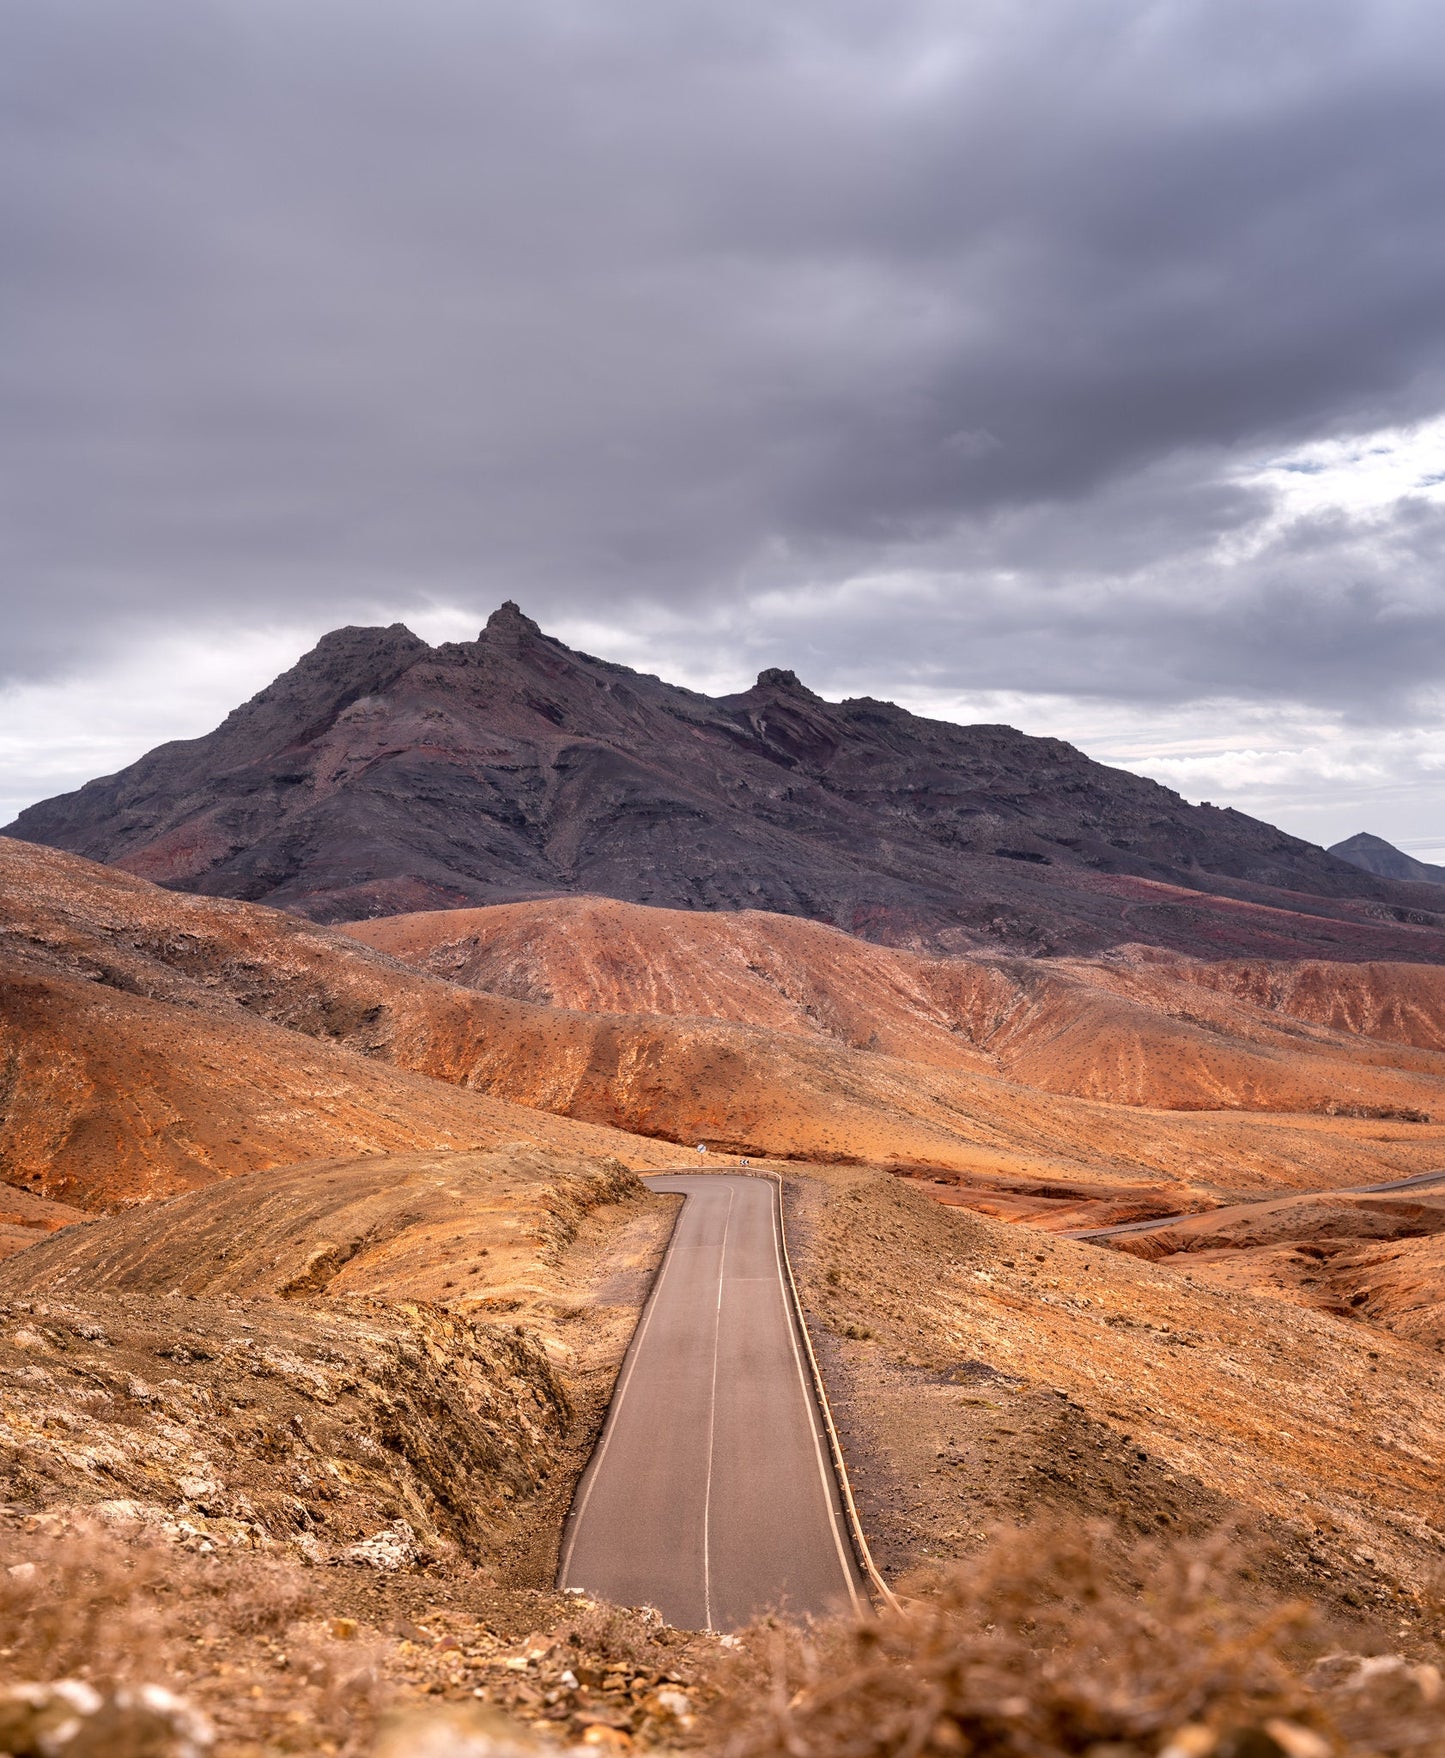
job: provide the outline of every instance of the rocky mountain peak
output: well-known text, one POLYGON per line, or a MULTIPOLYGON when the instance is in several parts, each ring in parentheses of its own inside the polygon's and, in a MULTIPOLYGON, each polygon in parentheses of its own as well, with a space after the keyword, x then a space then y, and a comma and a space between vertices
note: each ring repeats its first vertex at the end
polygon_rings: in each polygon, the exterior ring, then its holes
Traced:
POLYGON ((773 667, 759 672, 753 689, 772 693, 791 694, 813 701, 823 700, 804 684, 793 670, 773 667))
POLYGON ((1066 745, 996 726, 955 726, 872 701, 828 702, 782 666, 763 669, 753 689, 717 700, 566 648, 509 601, 497 608, 476 642, 434 649, 405 627, 337 629, 211 735, 162 747, 119 774, 25 811, 9 833, 114 864, 176 888, 270 903, 327 921, 574 893, 703 910, 761 909, 819 919, 872 939, 946 950, 997 945, 1035 952, 1086 952, 1140 941, 1208 955, 1303 948, 1312 956, 1435 959, 1445 947, 1445 917, 1428 888, 1365 872, 1245 815, 1197 808, 1150 780, 1095 763, 1066 745))
POLYGON ((480 638, 495 647, 515 646, 529 638, 542 638, 542 632, 538 624, 523 613, 515 601, 507 600, 489 616, 480 638))
POLYGON ((1367 832, 1360 832, 1330 847, 1329 853, 1375 875, 1413 883, 1445 884, 1445 867, 1421 861, 1396 847, 1384 839, 1367 832))

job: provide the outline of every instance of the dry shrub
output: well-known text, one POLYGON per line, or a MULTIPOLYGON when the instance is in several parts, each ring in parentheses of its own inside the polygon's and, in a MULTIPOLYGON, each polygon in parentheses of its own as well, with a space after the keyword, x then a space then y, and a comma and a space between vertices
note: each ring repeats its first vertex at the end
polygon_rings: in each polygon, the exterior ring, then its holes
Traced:
POLYGON ((1310 1607, 1266 1598, 1228 1539, 1124 1546, 1105 1526, 1038 1525, 997 1535, 982 1556, 914 1585, 914 1595, 898 1610, 855 1621, 754 1633, 729 1696, 745 1704, 729 1745, 732 1758, 1021 1758, 1093 1753, 1098 1758, 1176 1751, 1180 1758, 1321 1758, 1327 1749, 1445 1754, 1445 1722, 1430 1701, 1429 1672, 1389 1678, 1390 1703, 1357 1680, 1339 1700, 1311 1688, 1305 1676, 1329 1640, 1310 1607))
POLYGON ((567 1618, 557 1626, 557 1633, 566 1647, 587 1663, 620 1665, 643 1669, 664 1670, 676 1661, 679 1638, 656 1613, 644 1609, 619 1607, 604 1601, 578 1600, 567 1618))
POLYGON ((390 1645, 382 1639, 354 1639, 338 1642, 325 1625, 293 1627, 287 1642, 288 1675, 298 1696, 304 1695, 308 1714, 318 1728, 351 1731, 371 1727, 394 1693, 386 1682, 386 1663, 390 1645))
POLYGON ((311 1589, 295 1570, 256 1556, 194 1555, 140 1529, 114 1530, 98 1522, 78 1520, 57 1533, 0 1533, 0 1642, 7 1676, 45 1680, 75 1674, 104 1684, 157 1679, 174 1665, 179 1644, 252 1638, 282 1631, 311 1607, 311 1589))
POLYGON ((3 1674, 14 1679, 46 1680, 79 1675, 106 1684, 139 1677, 154 1679, 167 1662, 170 1645, 163 1603, 170 1554, 153 1539, 123 1544, 101 1526, 86 1523, 54 1536, 6 1533, 0 1541, 0 1648, 4 1654, 3 1674))
POLYGON ((80 1678, 106 1692, 126 1685, 163 1685, 205 1710, 228 1738, 266 1738, 275 1752, 365 1752, 377 1711, 389 1696, 377 1642, 331 1639, 326 1620, 315 1617, 318 1582, 287 1563, 246 1551, 196 1554, 142 1529, 77 1520, 58 1532, 0 1531, 0 1683, 80 1678))

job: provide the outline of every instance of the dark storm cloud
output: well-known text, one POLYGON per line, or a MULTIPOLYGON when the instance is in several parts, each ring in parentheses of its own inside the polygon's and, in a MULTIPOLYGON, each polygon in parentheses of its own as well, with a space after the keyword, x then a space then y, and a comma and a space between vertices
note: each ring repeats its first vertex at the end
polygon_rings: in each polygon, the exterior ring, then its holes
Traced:
POLYGON ((7 7, 0 87, 0 486, 9 676, 46 675, 129 628, 269 619, 356 620, 430 601, 488 607, 516 595, 536 614, 636 627, 680 613, 764 645, 806 638, 831 679, 870 674, 1160 699, 1241 691, 1373 704, 1440 676, 1438 514, 1405 501, 1390 516, 1300 525, 1224 568, 1216 546, 1260 517, 1268 491, 1237 479, 1241 456, 1436 415, 1445 403, 1445 15, 1422 0, 1244 0, 946 5, 921 0, 475 5, 455 0, 42 0, 7 7), (874 579, 812 627, 813 588, 862 576, 874 579))

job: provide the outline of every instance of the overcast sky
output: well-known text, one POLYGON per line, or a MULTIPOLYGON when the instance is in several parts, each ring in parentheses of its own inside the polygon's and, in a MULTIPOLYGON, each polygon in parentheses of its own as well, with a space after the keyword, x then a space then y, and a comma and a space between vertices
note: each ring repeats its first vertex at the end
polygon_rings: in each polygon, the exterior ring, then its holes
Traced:
POLYGON ((1006 719, 1325 842, 1366 827, 1430 858, 1445 846, 1445 9, 1427 0, 393 0, 0 0, 0 823, 23 804, 126 762, 162 738, 203 732, 335 624, 403 619, 431 639, 469 634, 508 596, 565 640, 709 690, 742 688, 761 665, 788 664, 824 695, 876 694, 955 719, 1006 719))

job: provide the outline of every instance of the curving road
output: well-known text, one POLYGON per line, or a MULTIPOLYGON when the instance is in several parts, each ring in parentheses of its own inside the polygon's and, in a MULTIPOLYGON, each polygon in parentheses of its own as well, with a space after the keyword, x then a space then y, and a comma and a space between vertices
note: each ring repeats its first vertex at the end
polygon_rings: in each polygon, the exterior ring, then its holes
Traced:
POLYGON ((1062 1232, 1057 1236, 1087 1242, 1126 1235, 1146 1233, 1170 1228, 1180 1222, 1208 1217, 1218 1221, 1227 1221, 1262 1209, 1329 1196, 1374 1194, 1428 1187, 1445 1181, 1445 1170, 1433 1170, 1379 1183, 1314 1191, 1285 1191, 1215 1209, 1189 1211, 1092 1229, 1062 1232))
POLYGON ((599 1444, 578 1488, 565 1533, 558 1583, 623 1605, 652 1604, 675 1627, 730 1630, 773 1608, 804 1615, 862 1604, 862 1596, 813 1389, 800 1348, 797 1320, 782 1268, 777 1187, 769 1179, 719 1173, 647 1177, 652 1189, 685 1195, 670 1245, 624 1362, 599 1444))

